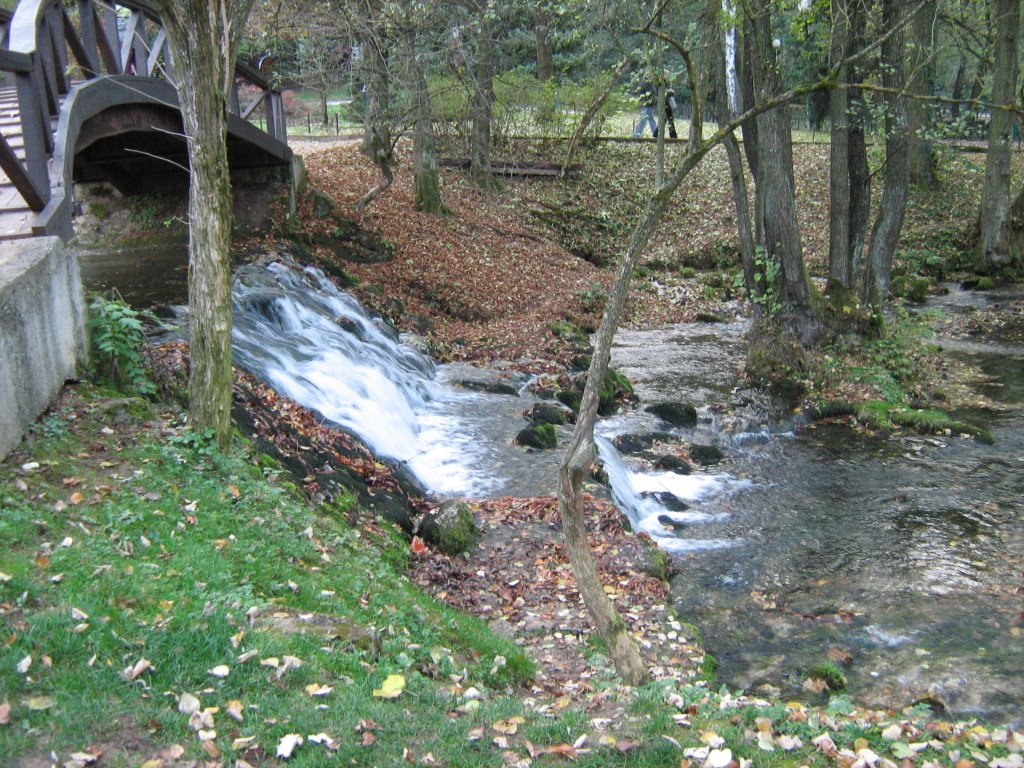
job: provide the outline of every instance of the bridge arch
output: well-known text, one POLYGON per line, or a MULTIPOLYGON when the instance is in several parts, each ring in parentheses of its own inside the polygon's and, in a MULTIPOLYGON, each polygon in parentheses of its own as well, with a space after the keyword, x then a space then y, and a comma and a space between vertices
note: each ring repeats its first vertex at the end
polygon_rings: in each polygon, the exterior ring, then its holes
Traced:
MULTIPOLYGON (((78 0, 71 11, 63 0, 21 0, 12 16, 0 18, 4 39, 0 49, 0 70, 15 87, 0 88, 0 167, 7 177, 0 180, 0 240, 13 236, 3 216, 22 215, 21 226, 13 235, 56 234, 65 239, 71 238, 74 183, 102 178, 126 192, 141 179, 184 174, 187 158, 170 51, 158 15, 145 0, 78 0)), ((234 88, 229 101, 228 142, 233 179, 248 176, 264 188, 271 179, 290 184, 292 155, 287 145, 281 95, 258 70, 238 62, 234 88)))

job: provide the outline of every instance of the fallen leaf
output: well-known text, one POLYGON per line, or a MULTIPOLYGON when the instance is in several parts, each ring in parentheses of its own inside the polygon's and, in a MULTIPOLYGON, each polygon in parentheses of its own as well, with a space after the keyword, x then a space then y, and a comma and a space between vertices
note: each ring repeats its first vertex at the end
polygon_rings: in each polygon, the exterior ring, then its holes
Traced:
POLYGON ((148 670, 155 669, 151 662, 144 658, 140 658, 138 662, 133 666, 124 671, 125 675, 129 680, 134 681, 141 675, 148 670))
POLYGON ((77 608, 73 607, 71 610, 71 616, 73 620, 81 622, 86 620, 90 617, 85 612, 77 608))
POLYGON ((80 504, 84 501, 85 497, 82 492, 79 491, 74 493, 69 497, 69 501, 72 505, 76 506, 80 504))
POLYGON ((212 739, 209 739, 202 742, 202 748, 212 759, 219 759, 221 756, 221 752, 212 739))
POLYGON ((381 688, 372 690, 372 695, 375 697, 390 699, 396 698, 401 695, 405 687, 406 683, 404 676, 395 674, 397 675, 389 675, 384 681, 381 688))
POLYGON ((225 712, 233 719, 240 723, 243 722, 243 705, 241 701, 237 700, 230 700, 225 706, 225 712))
POLYGON ((410 548, 413 554, 420 555, 429 551, 423 540, 419 536, 414 536, 411 543, 410 548))
POLYGON ((252 735, 253 736, 235 738, 231 744, 231 749, 234 751, 238 751, 246 748, 253 744, 256 740, 258 736, 252 735))
POLYGON ((729 749, 712 749, 709 753, 707 758, 704 763, 705 768, 727 768, 733 759, 733 752, 729 749))
POLYGON ((310 735, 307 736, 307 741, 314 743, 320 744, 332 751, 336 751, 340 746, 340 742, 329 735, 321 732, 321 733, 310 735))
POLYGON ((517 716, 506 719, 502 719, 494 722, 491 727, 498 733, 508 735, 514 735, 518 730, 519 725, 524 724, 526 720, 522 717, 517 716))
POLYGON ((226 678, 230 673, 230 668, 226 665, 222 664, 216 666, 208 671, 208 674, 220 678, 226 678))
POLYGON ((28 655, 21 660, 16 666, 17 673, 24 675, 27 673, 33 662, 32 656, 28 655))
POLYGON ((201 706, 199 699, 191 694, 186 692, 180 695, 178 703, 178 711, 183 714, 190 715, 200 710, 201 706))
POLYGON ((53 702, 50 696, 34 696, 25 700, 25 704, 28 709, 35 711, 41 711, 49 709, 53 706, 53 702))
POLYGON ((309 685, 305 686, 305 692, 312 697, 322 697, 326 696, 332 692, 333 688, 329 686, 314 683, 309 685))
POLYGON ((366 731, 362 733, 361 743, 363 747, 373 746, 377 740, 375 735, 370 731, 366 731))
POLYGON ((287 759, 291 757, 295 749, 303 743, 303 737, 298 734, 289 734, 281 738, 276 750, 276 756, 283 759, 287 759))
POLYGON ((11 705, 7 702, 3 702, 5 703, 0 704, 0 725, 6 725, 10 723, 11 705))

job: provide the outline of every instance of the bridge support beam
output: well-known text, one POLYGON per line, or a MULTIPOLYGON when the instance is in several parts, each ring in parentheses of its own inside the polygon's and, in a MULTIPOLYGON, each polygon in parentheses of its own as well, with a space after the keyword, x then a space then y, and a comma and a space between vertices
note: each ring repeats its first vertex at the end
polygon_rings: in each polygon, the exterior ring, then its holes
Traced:
POLYGON ((77 258, 73 252, 65 250, 58 237, 46 237, 0 243, 0 460, 17 445, 28 428, 52 402, 65 382, 77 378, 87 359, 86 312, 77 258))

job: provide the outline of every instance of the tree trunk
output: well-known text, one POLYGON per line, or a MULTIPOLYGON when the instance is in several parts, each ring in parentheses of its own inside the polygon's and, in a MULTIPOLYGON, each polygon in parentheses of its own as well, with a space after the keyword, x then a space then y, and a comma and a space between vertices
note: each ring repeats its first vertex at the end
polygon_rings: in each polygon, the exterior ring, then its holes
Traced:
POLYGON ((471 96, 472 124, 470 155, 470 173, 476 184, 483 189, 492 191, 498 189, 499 185, 490 169, 491 129, 494 97, 493 86, 495 43, 486 4, 478 18, 479 29, 476 44, 476 60, 472 71, 471 96))
MULTIPOLYGON (((932 61, 937 31, 937 5, 935 0, 930 0, 917 11, 911 25, 913 44, 909 54, 907 88, 912 95, 931 96, 934 67, 932 61)), ((931 140, 928 136, 930 125, 930 108, 927 101, 920 99, 909 99, 905 104, 907 119, 906 139, 908 143, 908 154, 910 181, 913 185, 931 189, 936 185, 935 158, 931 140)))
MULTIPOLYGON (((761 113, 757 118, 758 161, 760 168, 756 180, 761 221, 762 242, 767 257, 776 261, 781 267, 781 298, 786 307, 786 314, 798 321, 802 338, 811 332, 808 282, 805 270, 799 225, 797 220, 793 174, 791 129, 787 105, 782 105, 761 113)), ((765 104, 781 93, 780 75, 771 30, 770 16, 771 0, 754 0, 749 4, 753 12, 751 22, 754 38, 751 50, 755 53, 751 64, 757 104, 765 104)))
POLYGON ((551 41, 548 10, 542 7, 538 7, 535 14, 536 55, 537 63, 537 80, 544 83, 554 76, 553 49, 551 41))
MULTIPOLYGON (((882 202, 873 230, 869 247, 863 289, 863 299, 877 308, 883 306, 888 296, 893 258, 904 220, 909 191, 910 171, 908 133, 910 129, 906 116, 907 99, 898 93, 903 87, 904 33, 899 31, 882 45, 881 54, 883 85, 888 88, 886 116, 886 176, 882 202)), ((883 0, 883 29, 892 29, 900 23, 902 15, 898 0, 883 0)))
POLYGON ((1017 44, 1020 21, 1020 0, 995 0, 996 47, 991 100, 993 104, 989 126, 989 143, 980 215, 980 247, 976 265, 979 272, 995 272, 1010 265, 1016 256, 1010 249, 1009 224, 1010 194, 1009 196, 1012 117, 1018 71, 1017 44))
POLYGON ((442 201, 437 161, 436 140, 433 129, 430 96, 424 67, 417 59, 415 48, 415 34, 411 27, 405 33, 404 48, 405 68, 412 104, 414 123, 413 143, 414 197, 416 210, 436 215, 448 213, 442 201))
MULTIPOLYGON (((755 241, 752 227, 748 192, 741 151, 736 136, 730 132, 723 140, 729 164, 745 288, 749 297, 753 296, 757 290, 755 275, 755 241)), ((707 26, 705 37, 709 45, 708 54, 714 82, 714 106, 717 122, 720 128, 730 121, 730 112, 724 39, 719 25, 721 4, 716 0, 711 0, 705 20, 707 26)))
POLYGON ((381 18, 380 0, 366 3, 368 16, 365 22, 364 37, 364 60, 366 85, 368 98, 362 151, 381 171, 381 181, 354 204, 355 211, 361 211, 391 186, 393 179, 394 153, 394 139, 392 135, 390 108, 390 94, 391 78, 388 69, 388 59, 387 42, 381 18))
POLYGON ((829 292, 850 291, 858 269, 869 217, 870 192, 865 133, 865 109, 860 89, 851 87, 852 83, 860 82, 863 76, 861 68, 844 62, 852 50, 860 50, 864 41, 866 11, 862 0, 832 0, 832 25, 831 62, 833 67, 838 67, 838 85, 829 96, 831 119, 829 292))
POLYGON ((252 5, 251 0, 159 0, 154 5, 162 15, 172 54, 190 163, 189 234, 190 375, 189 384, 189 412, 195 429, 212 429, 220 446, 227 447, 231 438, 230 412, 232 387, 231 341, 230 251, 232 222, 231 189, 227 151, 228 96, 234 84, 234 60, 239 38, 252 5))
POLYGON ((608 369, 612 342, 625 306, 632 274, 671 198, 681 183, 706 154, 712 143, 690 146, 687 155, 662 186, 654 193, 632 235, 628 248, 619 265, 615 281, 609 293, 604 315, 594 343, 594 349, 576 425, 559 468, 558 494, 560 515, 568 553, 581 595, 599 633, 607 646, 618 673, 629 685, 638 685, 648 680, 648 674, 634 642, 603 588, 587 541, 582 485, 596 456, 594 430, 602 385, 608 369))

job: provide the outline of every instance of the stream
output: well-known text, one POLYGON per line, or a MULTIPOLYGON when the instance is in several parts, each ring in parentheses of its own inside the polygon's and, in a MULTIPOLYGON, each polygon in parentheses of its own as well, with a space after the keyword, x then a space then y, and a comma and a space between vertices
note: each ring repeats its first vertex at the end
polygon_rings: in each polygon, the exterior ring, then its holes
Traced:
MULTIPOLYGON (((970 414, 992 429, 995 446, 955 437, 869 437, 840 425, 814 425, 794 431, 793 416, 757 392, 737 389, 745 324, 693 324, 654 331, 620 331, 612 362, 630 378, 643 405, 663 400, 694 402, 699 412, 696 427, 672 430, 682 443, 718 444, 726 456, 721 464, 686 475, 651 471, 649 463, 620 456, 610 441, 617 436, 665 429, 663 422, 640 408, 608 418, 599 424, 599 449, 616 501, 635 527, 649 533, 672 555, 679 570, 671 585, 672 600, 684 619, 700 627, 705 647, 719 660, 721 682, 753 691, 764 686, 797 696, 809 669, 831 655, 844 658, 851 696, 871 706, 896 706, 924 699, 956 716, 974 715, 1020 725, 1023 701, 1024 639, 1015 623, 1024 607, 1024 540, 1019 503, 1024 475, 1024 421, 1021 416, 1024 349, 1012 344, 954 344, 945 354, 968 355, 990 375, 983 392, 1004 405, 1003 411, 970 414), (686 507, 669 510, 654 495, 667 492, 686 507)), ((407 466, 426 488, 440 496, 552 495, 561 451, 528 452, 511 444, 532 397, 483 394, 452 385, 481 374, 465 366, 436 366, 317 272, 277 263, 238 269, 234 289, 236 362, 330 421, 360 434, 377 453, 407 466)), ((935 306, 952 313, 992 300, 1000 294, 954 294, 935 306)))

